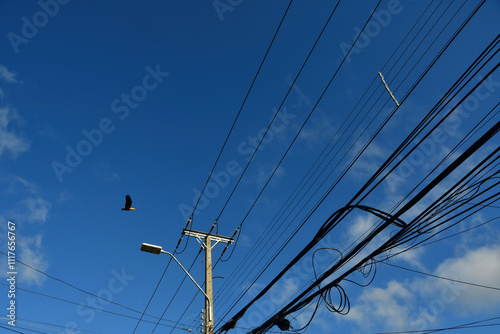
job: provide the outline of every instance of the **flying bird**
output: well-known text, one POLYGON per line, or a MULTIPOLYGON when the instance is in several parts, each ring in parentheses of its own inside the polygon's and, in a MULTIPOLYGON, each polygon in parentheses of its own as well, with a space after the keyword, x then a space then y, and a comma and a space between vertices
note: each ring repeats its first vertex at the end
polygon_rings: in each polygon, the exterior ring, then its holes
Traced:
POLYGON ((127 211, 136 210, 136 208, 133 208, 132 205, 132 201, 130 196, 128 195, 126 195, 125 207, 120 210, 124 210, 127 211))

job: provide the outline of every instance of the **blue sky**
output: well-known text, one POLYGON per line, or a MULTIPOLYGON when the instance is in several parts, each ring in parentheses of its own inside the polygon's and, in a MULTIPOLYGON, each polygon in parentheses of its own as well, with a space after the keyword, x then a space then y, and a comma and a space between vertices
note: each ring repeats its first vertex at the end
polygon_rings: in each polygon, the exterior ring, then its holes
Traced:
MULTIPOLYGON (((16 259, 39 271, 17 264, 16 316, 18 332, 27 333, 175 333, 198 332, 203 299, 200 294, 190 303, 198 288, 188 280, 174 296, 185 274, 172 262, 140 323, 137 319, 146 307, 169 259, 140 252, 143 241, 173 251, 289 2, 236 0, 119 2, 45 0, 2 3, 0 54, 0 252, 7 253, 8 220, 16 223, 16 259), (135 212, 121 211, 126 193, 132 196, 135 212), (171 301, 160 325, 153 329, 171 301)), ((249 285, 257 273, 288 238, 395 106, 377 74, 381 70, 396 99, 401 100, 435 56, 480 1, 440 1, 382 0, 350 55, 344 57, 379 1, 341 2, 297 80, 291 85, 337 2, 294 0, 231 134, 193 220, 192 229, 208 231, 218 216, 217 233, 230 237, 244 219, 237 245, 230 247, 214 270, 214 287, 216 324, 240 310, 311 240, 328 217, 347 203, 499 32, 499 1, 486 1, 353 166, 266 271, 235 306, 237 298, 249 285), (286 207, 287 200, 329 142, 338 144, 325 161, 333 160, 307 194, 286 207), (306 120, 314 109, 287 155, 249 215, 245 217, 271 173, 306 120), (224 206, 254 150, 280 105, 281 109, 230 200, 224 206), (405 37, 415 23, 423 31, 405 37), (349 115, 366 102, 358 118, 349 115), (336 69, 340 69, 326 92, 322 94, 336 69)), ((364 288, 348 283, 343 284, 352 306, 348 315, 337 315, 320 306, 307 332, 382 333, 448 327, 499 316, 500 291, 453 283, 379 263, 374 281, 364 288)), ((438 235, 437 239, 480 225, 469 232, 394 256, 389 263, 439 276, 500 288, 500 231, 497 207, 487 207, 438 235)), ((500 71, 496 71, 472 94, 434 136, 363 200, 363 204, 389 212, 500 100, 500 71)), ((311 251, 241 319, 233 333, 258 326, 313 280, 311 251)), ((342 252, 377 222, 373 216, 355 211, 316 247, 335 248, 342 252)), ((402 218, 408 222, 500 143, 496 137, 402 218)), ((203 263, 198 243, 192 238, 178 258, 198 282, 203 282, 203 263)), ((315 256, 316 269, 328 268, 336 253, 320 249, 315 256)), ((498 55, 474 77, 455 102, 484 77, 499 60, 498 55)), ((311 307, 289 318, 296 329, 306 324, 313 312, 311 307)), ((2 326, 8 326, 4 313, 10 300, 7 286, 1 285, 2 326)), ((363 251, 368 252, 398 230, 392 227, 363 251)), ((464 328, 461 332, 496 333, 498 327, 464 328)), ((7 257, 3 256, 2 283, 7 284, 7 257)), ((214 262, 220 257, 223 245, 214 247, 214 262)), ((495 114, 485 128, 499 121, 495 114)))

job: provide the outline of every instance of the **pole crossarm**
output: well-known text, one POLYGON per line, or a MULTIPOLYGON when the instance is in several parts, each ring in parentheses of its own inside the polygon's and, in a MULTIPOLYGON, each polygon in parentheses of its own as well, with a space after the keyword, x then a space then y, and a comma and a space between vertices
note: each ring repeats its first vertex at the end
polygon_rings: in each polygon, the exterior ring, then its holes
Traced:
POLYGON ((196 238, 201 242, 199 243, 203 244, 202 240, 207 239, 205 238, 210 237, 211 241, 215 242, 212 246, 212 248, 220 242, 231 244, 234 242, 234 238, 222 236, 216 234, 212 234, 184 228, 182 234, 183 232, 183 235, 191 236, 196 238))

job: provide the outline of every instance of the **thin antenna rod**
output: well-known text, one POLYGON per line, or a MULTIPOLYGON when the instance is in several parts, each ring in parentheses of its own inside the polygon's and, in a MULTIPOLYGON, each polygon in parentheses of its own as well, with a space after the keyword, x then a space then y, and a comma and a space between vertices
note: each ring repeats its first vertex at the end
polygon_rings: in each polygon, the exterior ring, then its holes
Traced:
POLYGON ((398 102, 393 94, 389 88, 381 72, 378 72, 379 75, 386 89, 389 93, 391 97, 397 106, 398 107, 400 106, 399 102, 398 102))

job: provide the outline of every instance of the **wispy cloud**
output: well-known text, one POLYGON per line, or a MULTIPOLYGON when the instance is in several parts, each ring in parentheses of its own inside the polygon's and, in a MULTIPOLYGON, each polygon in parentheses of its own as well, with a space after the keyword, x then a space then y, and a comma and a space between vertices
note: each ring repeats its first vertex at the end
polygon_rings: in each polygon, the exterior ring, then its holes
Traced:
POLYGON ((300 133, 299 138, 304 141, 307 145, 311 147, 315 147, 316 145, 323 144, 330 140, 334 133, 335 129, 329 116, 326 114, 318 110, 316 113, 315 117, 310 120, 308 124, 304 127, 300 133))
POLYGON ((73 195, 70 191, 64 190, 60 192, 58 197, 57 200, 58 203, 62 203, 70 201, 74 201, 74 199, 73 195))
MULTIPOLYGON (((49 265, 43 255, 42 248, 42 234, 38 234, 32 237, 22 236, 18 237, 18 247, 20 254, 20 260, 24 263, 40 271, 45 271, 48 269, 49 265)), ((41 286, 47 277, 32 269, 22 265, 19 265, 19 281, 30 284, 34 284, 41 286)))
MULTIPOLYGON (((353 167, 351 175, 355 176, 357 178, 365 178, 371 176, 378 168, 389 155, 389 152, 380 145, 374 142, 372 142, 360 157, 356 163, 353 167)), ((365 138, 361 138, 360 140, 356 141, 354 146, 350 154, 350 159, 354 158, 363 148, 366 143, 367 142, 365 138)))
POLYGON ((97 176, 106 181, 116 182, 120 182, 120 177, 112 168, 109 164, 104 163, 100 163, 94 166, 94 172, 95 172, 97 176))
POLYGON ((18 210, 16 215, 19 220, 31 222, 39 222, 43 223, 47 220, 49 211, 51 207, 50 203, 40 197, 32 197, 22 200, 18 204, 18 210))
MULTIPOLYGON (((259 189, 263 187, 273 172, 275 167, 269 164, 265 165, 266 164, 257 164, 257 170, 258 168, 256 180, 257 189, 259 189)), ((277 180, 282 177, 285 176, 285 169, 281 164, 275 172, 271 181, 271 184, 276 184, 277 180)))
MULTIPOLYGON (((326 113, 319 109, 314 110, 314 116, 309 120, 307 124, 302 130, 299 135, 299 139, 303 140, 309 147, 313 147, 319 144, 323 144, 328 140, 330 140, 335 130, 331 117, 326 113)), ((295 98, 293 102, 291 102, 291 108, 292 108, 301 112, 310 111, 314 106, 309 96, 296 84, 293 87, 294 96, 295 98)), ((291 74, 287 79, 287 84, 291 85, 293 81, 291 74)))
POLYGON ((3 173, 0 177, 0 184, 5 193, 12 195, 20 195, 27 194, 31 195, 34 194, 39 193, 40 189, 37 185, 28 181, 21 177, 11 174, 3 173))
POLYGON ((12 128, 13 124, 18 120, 18 116, 10 107, 0 108, 0 158, 3 154, 3 153, 8 151, 15 156, 28 150, 29 148, 29 142, 20 135, 15 132, 12 128))
POLYGON ((271 288, 270 293, 272 302, 279 305, 289 300, 298 292, 299 288, 299 280, 292 278, 288 278, 283 280, 283 282, 271 288))
POLYGON ((4 173, 0 177, 0 188, 4 194, 6 194, 9 200, 7 206, 4 208, 5 212, 0 212, 0 214, 6 215, 9 219, 13 219, 22 222, 27 222, 34 223, 39 222, 43 223, 47 220, 51 204, 50 202, 43 198, 43 196, 39 186, 19 176, 4 173))
POLYGON ((6 66, 0 64, 0 78, 6 81, 6 82, 15 83, 19 82, 16 78, 16 74, 8 70, 6 66))
MULTIPOLYGON (((42 234, 36 231, 41 226, 35 226, 29 223, 45 223, 48 219, 51 206, 50 202, 42 198, 42 192, 39 186, 19 176, 3 173, 0 177, 0 188, 5 195, 6 202, 2 210, 7 210, 4 212, 0 212, 0 221, 5 222, 8 220, 16 223, 16 258, 26 264, 44 272, 48 267, 48 262, 45 257, 45 251, 42 246, 42 234)), ((42 285, 46 277, 42 274, 19 263, 16 268, 18 272, 18 281, 29 284, 42 285)), ((7 235, 6 231, 7 227, 6 223, 0 225, 0 244, 5 244, 7 235)), ((2 276, 9 270, 4 270, 2 276)))

